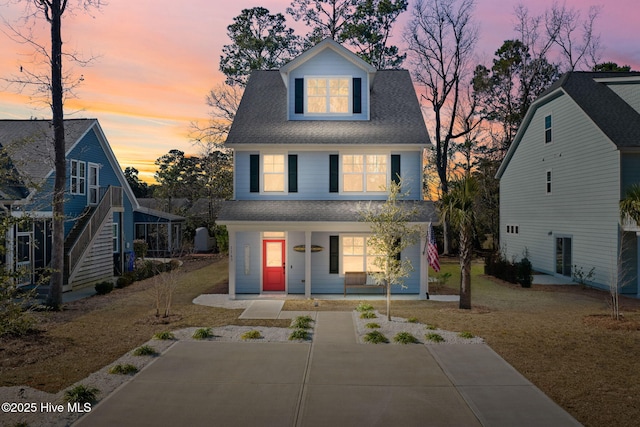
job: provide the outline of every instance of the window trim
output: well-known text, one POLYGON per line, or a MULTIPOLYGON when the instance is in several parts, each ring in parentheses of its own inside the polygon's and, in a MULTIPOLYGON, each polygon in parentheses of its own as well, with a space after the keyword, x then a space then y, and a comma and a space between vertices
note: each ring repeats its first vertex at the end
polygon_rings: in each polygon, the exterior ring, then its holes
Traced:
POLYGON ((349 75, 305 75, 303 84, 304 90, 303 94, 304 110, 304 114, 307 116, 323 117, 338 116, 348 116, 353 115, 353 76, 349 75), (347 81, 348 85, 347 108, 347 112, 333 112, 329 111, 331 97, 328 90, 324 100, 327 108, 327 112, 309 112, 309 93, 308 84, 313 79, 324 79, 328 87, 330 79, 343 79, 347 81))
POLYGON ((260 190, 261 194, 288 194, 288 181, 289 177, 288 164, 288 152, 272 151, 260 152, 259 168, 260 190), (264 163, 265 156, 283 156, 283 172, 267 172, 264 163), (265 180, 266 175, 281 175, 283 182, 283 190, 265 190, 266 178, 265 180))
POLYGON ((553 182, 553 176, 552 169, 548 169, 545 173, 545 192, 548 196, 552 194, 553 182))
POLYGON ((120 253, 119 229, 119 225, 117 222, 113 222, 112 225, 112 238, 113 246, 112 244, 113 252, 114 253, 120 253))
POLYGON ((545 145, 548 144, 552 144, 553 142, 553 118, 551 113, 550 113, 544 116, 544 139, 545 145), (549 125, 547 128, 547 119, 549 119, 549 125))
POLYGON ((367 250, 369 247, 367 242, 372 236, 372 234, 362 233, 347 233, 343 234, 339 234, 338 238, 339 242, 338 247, 338 273, 340 277, 343 277, 345 273, 345 256, 355 256, 353 255, 346 255, 344 248, 344 238, 364 238, 364 246, 365 248, 362 261, 362 267, 363 271, 368 272, 373 271, 367 269, 368 262, 367 258, 374 257, 377 255, 368 254, 367 250))
POLYGON ((72 195, 79 195, 83 196, 87 194, 87 166, 86 162, 74 159, 71 159, 69 169, 69 193, 72 195), (76 165, 76 172, 79 172, 80 166, 82 166, 84 174, 82 175, 76 173, 74 176, 74 165, 76 165), (73 183, 76 182, 76 185, 73 183), (81 185, 77 184, 81 183, 81 185))
MULTIPOLYGON (((372 152, 340 152, 338 161, 339 171, 338 175, 339 181, 339 193, 345 195, 381 195, 387 193, 390 181, 391 171, 391 156, 390 152, 382 152, 378 151, 372 152), (384 190, 377 190, 367 191, 367 160, 366 162, 367 156, 375 156, 385 156, 386 166, 384 188, 384 190), (344 156, 363 156, 363 171, 359 174, 362 178, 362 191, 349 191, 345 190, 345 174, 355 175, 359 173, 347 172, 344 171, 344 156)), ((379 173, 375 173, 376 175, 381 174, 379 173)))

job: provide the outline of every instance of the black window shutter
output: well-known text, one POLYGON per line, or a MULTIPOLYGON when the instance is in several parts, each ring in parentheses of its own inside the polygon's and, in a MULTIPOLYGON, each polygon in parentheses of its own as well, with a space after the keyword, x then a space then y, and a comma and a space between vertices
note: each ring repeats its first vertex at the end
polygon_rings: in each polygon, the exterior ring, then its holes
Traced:
POLYGON ((401 156, 399 155, 393 155, 392 153, 391 158, 391 180, 397 184, 400 182, 401 172, 401 156))
POLYGON ((339 172, 338 168, 339 162, 339 155, 330 155, 330 187, 329 191, 333 193, 339 192, 339 172))
POLYGON ((298 156, 294 154, 290 154, 292 155, 288 155, 288 192, 293 193, 298 192, 298 170, 297 163, 298 156))
POLYGON ((358 114, 362 113, 362 90, 361 86, 362 78, 353 78, 353 113, 358 114))
POLYGON ((259 192, 259 173, 260 175, 259 167, 260 155, 250 155, 250 192, 259 192))
POLYGON ((330 236, 330 248, 329 252, 330 256, 330 274, 339 274, 339 236, 330 236))
POLYGON ((304 78, 295 78, 295 114, 304 114, 304 78))

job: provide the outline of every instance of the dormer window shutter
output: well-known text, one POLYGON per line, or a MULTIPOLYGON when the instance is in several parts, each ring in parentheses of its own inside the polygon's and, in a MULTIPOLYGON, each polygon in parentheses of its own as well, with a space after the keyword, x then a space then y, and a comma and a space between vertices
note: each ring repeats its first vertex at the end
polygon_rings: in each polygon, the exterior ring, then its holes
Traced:
POLYGON ((298 168, 297 164, 298 156, 294 154, 290 154, 288 157, 288 190, 290 193, 294 193, 298 192, 298 168))
POLYGON ((401 168, 400 155, 393 155, 392 153, 391 158, 391 179, 393 183, 399 184, 401 175, 401 168))
POLYGON ((260 188, 259 181, 259 171, 260 155, 250 155, 250 192, 254 193, 260 191, 259 186, 260 188))
POLYGON ((339 172, 338 168, 339 164, 339 155, 329 155, 330 165, 330 185, 329 192, 334 193, 339 193, 339 172))
POLYGON ((353 114, 358 114, 362 113, 362 87, 361 89, 362 83, 362 78, 353 78, 353 84, 352 82, 353 90, 353 114))
POLYGON ((294 93, 295 100, 295 114, 304 114, 304 78, 295 78, 295 95, 294 93))

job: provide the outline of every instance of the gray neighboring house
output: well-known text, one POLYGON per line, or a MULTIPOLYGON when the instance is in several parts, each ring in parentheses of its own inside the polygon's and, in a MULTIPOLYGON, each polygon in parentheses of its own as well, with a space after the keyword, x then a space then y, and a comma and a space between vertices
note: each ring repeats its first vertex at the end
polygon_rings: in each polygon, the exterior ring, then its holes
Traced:
POLYGON ((570 279, 574 268, 587 272, 594 268, 593 286, 604 288, 617 281, 621 293, 639 297, 638 272, 640 251, 639 224, 620 219, 619 202, 630 185, 640 183, 640 73, 607 73, 573 72, 564 75, 532 104, 497 174, 500 181, 500 224, 502 249, 508 259, 520 258, 527 252, 535 270, 570 279))
MULTIPOLYGON (((344 272, 370 270, 374 255, 366 243, 371 233, 368 224, 359 221, 358 211, 364 203, 382 204, 388 197, 383 187, 400 176, 405 180, 409 194, 405 203, 418 206, 420 214, 413 221, 426 227, 436 217, 433 204, 422 200, 423 153, 430 141, 409 73, 405 70, 377 70, 334 41, 326 39, 277 70, 255 71, 251 75, 225 145, 234 150, 234 200, 223 203, 216 223, 227 226, 229 233, 229 293, 232 298, 241 293, 256 294, 271 292, 306 295, 343 293, 344 272)), ((395 287, 394 291, 426 297, 428 274, 423 241, 403 251, 402 256, 411 260, 415 270, 405 282, 406 288, 395 287)))

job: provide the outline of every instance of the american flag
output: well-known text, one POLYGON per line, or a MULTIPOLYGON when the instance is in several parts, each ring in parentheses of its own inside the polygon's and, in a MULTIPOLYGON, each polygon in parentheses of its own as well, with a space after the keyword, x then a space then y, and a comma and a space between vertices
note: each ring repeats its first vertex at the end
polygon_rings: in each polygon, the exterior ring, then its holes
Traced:
POLYGON ((427 249, 427 256, 429 265, 433 268, 435 272, 439 272, 440 268, 438 250, 433 227, 430 223, 429 228, 429 235, 427 249))

